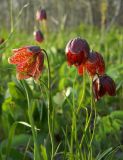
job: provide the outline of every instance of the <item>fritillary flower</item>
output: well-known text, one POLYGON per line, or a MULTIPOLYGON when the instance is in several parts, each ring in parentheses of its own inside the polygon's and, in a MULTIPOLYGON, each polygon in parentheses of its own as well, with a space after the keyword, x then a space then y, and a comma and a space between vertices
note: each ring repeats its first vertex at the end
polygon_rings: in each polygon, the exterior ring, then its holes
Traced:
POLYGON ((0 38, 0 62, 2 59, 2 55, 4 51, 5 47, 5 43, 3 42, 5 42, 4 38, 0 38))
POLYGON ((47 18, 46 10, 44 9, 39 9, 36 13, 36 20, 40 21, 48 19, 47 18))
POLYGON ((34 37, 37 42, 41 43, 44 39, 43 33, 39 30, 35 31, 34 32, 34 37))
POLYGON ((0 44, 2 44, 5 40, 2 38, 0 38, 0 44))
MULTIPOLYGON (((85 64, 85 67, 87 71, 90 75, 92 77, 97 74, 102 75, 104 74, 105 70, 105 63, 103 58, 101 54, 97 52, 90 52, 90 53, 87 60, 85 64)), ((78 72, 80 75, 83 74, 83 66, 84 68, 83 63, 82 65, 78 67, 78 72)))
POLYGON ((93 91, 95 99, 96 100, 98 100, 107 93, 107 94, 111 96, 115 96, 116 94, 116 86, 114 80, 110 77, 106 75, 100 76, 98 76, 96 75, 93 80, 93 91))
POLYGON ((67 45, 66 48, 66 53, 68 65, 74 65, 78 67, 80 65, 85 63, 89 55, 89 53, 90 49, 88 44, 86 40, 79 38, 75 38, 71 40, 70 40, 67 45))
POLYGON ((32 77, 36 80, 39 78, 43 68, 44 58, 44 54, 42 52, 41 48, 38 46, 26 46, 18 49, 14 49, 13 51, 13 55, 8 59, 8 61, 10 64, 14 64, 16 65, 17 77, 19 80, 26 79, 32 77))

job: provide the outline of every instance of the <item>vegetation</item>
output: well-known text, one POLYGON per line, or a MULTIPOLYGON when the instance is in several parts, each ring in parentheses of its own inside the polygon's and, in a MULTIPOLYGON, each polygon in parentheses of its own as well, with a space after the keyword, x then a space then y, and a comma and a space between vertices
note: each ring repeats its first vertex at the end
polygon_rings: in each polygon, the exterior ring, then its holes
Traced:
POLYGON ((103 27, 101 31, 98 27, 81 24, 77 27, 76 27, 65 30, 63 26, 59 31, 53 32, 44 29, 44 39, 41 44, 35 41, 33 34, 29 34, 24 31, 20 33, 18 32, 16 23, 10 33, 3 29, 0 36, 5 38, 5 43, 0 45, 0 160, 48 160, 53 159, 60 160, 80 160, 123 160, 123 111, 122 107, 123 93, 123 58, 122 54, 123 48, 123 29, 119 27, 114 26, 107 31, 103 27), (97 51, 102 54, 105 61, 106 68, 106 72, 116 82, 116 96, 112 97, 106 95, 96 102, 94 100, 92 92, 92 85, 89 80, 88 74, 80 76, 74 66, 69 67, 66 60, 65 49, 69 40, 76 37, 80 37, 87 40, 92 50, 97 51), (21 80, 16 79, 16 70, 14 65, 8 64, 8 59, 12 54, 12 49, 31 45, 38 45, 47 52, 44 55, 44 67, 40 77, 37 81, 32 78, 21 80), (50 69, 50 78, 48 74, 50 69), (47 62, 49 59, 49 65, 47 62))

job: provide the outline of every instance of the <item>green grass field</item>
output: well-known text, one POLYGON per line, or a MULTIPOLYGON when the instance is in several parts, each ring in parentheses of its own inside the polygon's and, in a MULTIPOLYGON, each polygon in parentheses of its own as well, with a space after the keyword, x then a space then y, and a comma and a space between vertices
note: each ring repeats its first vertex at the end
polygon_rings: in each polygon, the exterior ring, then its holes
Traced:
POLYGON ((81 25, 76 28, 65 30, 63 29, 53 33, 49 32, 47 37, 40 46, 41 48, 46 50, 49 58, 51 73, 51 79, 50 83, 51 89, 51 94, 50 96, 47 88, 48 78, 48 69, 46 55, 44 59, 45 62, 43 71, 38 82, 34 81, 33 78, 25 80, 17 80, 16 75, 16 69, 14 65, 8 64, 8 59, 12 54, 12 49, 30 45, 39 45, 34 39, 33 34, 19 33, 15 29, 10 37, 7 31, 2 31, 1 36, 7 40, 4 46, 0 45, 0 160, 51 160, 49 159, 63 160, 123 160, 123 90, 123 29, 116 26, 112 27, 108 32, 101 33, 99 28, 83 25, 81 25), (106 74, 112 77, 116 84, 116 96, 112 97, 106 95, 96 102, 94 108, 92 107, 93 103, 90 88, 88 75, 83 76, 79 76, 75 67, 68 67, 65 54, 65 48, 68 41, 76 37, 80 37, 87 40, 92 50, 97 51, 102 54, 105 61, 106 69, 106 74), (49 96, 51 97, 50 101, 52 104, 51 110, 48 111, 49 96), (51 132, 51 136, 49 133, 49 126, 48 122, 50 122, 51 132), (81 104, 82 94, 84 96, 81 104), (79 110, 77 113, 76 111, 79 106, 79 110), (34 121, 31 123, 30 118, 34 121), (50 119, 48 121, 48 114, 50 119), (31 134, 33 130, 35 133, 31 134), (95 112, 96 114, 96 120, 95 117, 95 112))

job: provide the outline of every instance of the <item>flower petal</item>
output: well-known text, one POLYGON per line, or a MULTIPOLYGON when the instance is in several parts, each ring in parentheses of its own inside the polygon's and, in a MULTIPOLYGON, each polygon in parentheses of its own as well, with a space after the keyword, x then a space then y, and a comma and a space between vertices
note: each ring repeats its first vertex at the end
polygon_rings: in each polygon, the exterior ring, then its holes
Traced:
POLYGON ((29 51, 27 47, 24 47, 19 49, 14 49, 13 52, 14 53, 8 60, 9 63, 12 64, 17 64, 21 63, 25 61, 34 54, 30 51, 29 51))
POLYGON ((105 65, 104 60, 101 54, 100 54, 96 52, 91 52, 88 58, 88 61, 87 59, 85 66, 86 64, 86 68, 90 75, 93 76, 97 74, 102 75, 104 74, 105 70, 105 65))
POLYGON ((79 75, 83 75, 84 71, 84 65, 82 64, 76 68, 78 68, 78 73, 79 75))
POLYGON ((18 72, 16 75, 17 79, 20 80, 30 78, 30 76, 21 72, 18 72))
POLYGON ((36 61, 36 65, 35 69, 37 70, 35 70, 34 79, 37 80, 38 79, 43 69, 44 57, 45 56, 41 53, 37 56, 36 61))
POLYGON ((75 38, 71 40, 67 43, 65 51, 66 53, 68 65, 73 65, 78 66, 85 63, 89 55, 89 53, 90 49, 88 44, 87 41, 78 37, 79 38, 75 38))
POLYGON ((9 63, 16 64, 17 76, 18 79, 26 79, 30 77, 32 77, 37 80, 38 79, 43 68, 44 56, 44 55, 40 47, 38 46, 26 46, 28 47, 23 47, 19 49, 15 49, 13 50, 14 54, 9 59, 9 63))

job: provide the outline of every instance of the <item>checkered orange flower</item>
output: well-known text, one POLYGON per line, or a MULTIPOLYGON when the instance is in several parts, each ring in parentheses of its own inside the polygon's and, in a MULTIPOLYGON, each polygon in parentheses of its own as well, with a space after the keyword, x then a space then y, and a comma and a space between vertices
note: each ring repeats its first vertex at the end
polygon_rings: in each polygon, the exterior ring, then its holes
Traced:
POLYGON ((41 48, 38 46, 27 46, 17 49, 13 49, 13 54, 8 60, 8 61, 10 64, 14 64, 16 65, 17 77, 19 80, 26 79, 32 77, 36 80, 39 78, 43 68, 44 58, 44 54, 42 52, 41 48))

